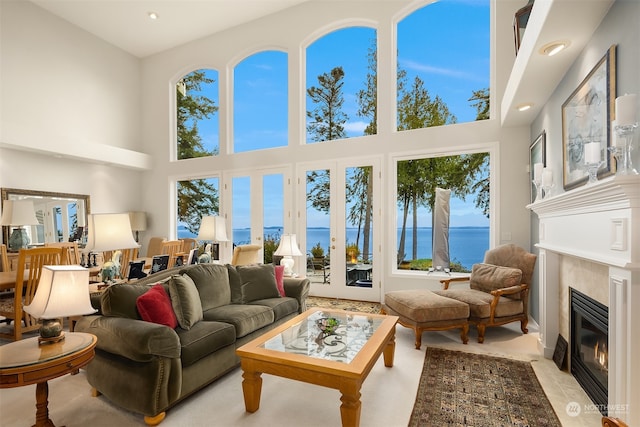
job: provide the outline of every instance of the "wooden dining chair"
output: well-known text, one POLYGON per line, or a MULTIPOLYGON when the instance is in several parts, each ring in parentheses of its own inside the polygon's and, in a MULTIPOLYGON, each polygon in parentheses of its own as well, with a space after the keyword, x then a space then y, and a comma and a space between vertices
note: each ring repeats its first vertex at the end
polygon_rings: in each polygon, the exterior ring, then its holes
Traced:
POLYGON ((192 249, 194 249, 198 247, 198 242, 196 239, 192 238, 182 238, 184 239, 180 239, 183 243, 182 250, 180 251, 188 254, 192 249))
POLYGON ((7 253, 7 249, 5 244, 0 244, 0 272, 7 272, 11 271, 7 253))
POLYGON ((176 264, 177 254, 182 252, 183 242, 180 240, 170 240, 162 242, 161 251, 161 255, 169 255, 168 268, 173 268, 176 264))
POLYGON ((61 260, 61 264, 66 265, 80 265, 81 261, 81 254, 78 245, 78 243, 74 241, 75 242, 63 242, 45 243, 45 247, 57 247, 62 248, 61 260))
POLYGON ((10 333, 0 332, 0 337, 10 339, 16 341, 22 339, 22 333, 37 330, 40 326, 37 319, 31 316, 23 310, 23 306, 30 305, 35 295, 40 278, 43 266, 48 265, 59 265, 62 253, 62 248, 56 247, 39 247, 41 248, 22 249, 19 251, 18 262, 16 273, 16 279, 15 290, 13 298, 7 298, 0 300, 0 316, 4 316, 8 319, 13 320, 13 325, 10 333))

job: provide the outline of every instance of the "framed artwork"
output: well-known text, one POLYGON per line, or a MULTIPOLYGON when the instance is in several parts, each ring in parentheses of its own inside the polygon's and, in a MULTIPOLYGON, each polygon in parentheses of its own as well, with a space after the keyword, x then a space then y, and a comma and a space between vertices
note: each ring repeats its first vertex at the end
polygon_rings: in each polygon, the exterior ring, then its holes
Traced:
POLYGON ((534 165, 537 163, 542 163, 545 168, 546 166, 546 132, 543 130, 533 142, 530 146, 530 184, 531 190, 530 199, 532 204, 535 200, 536 196, 536 189, 533 183, 534 177, 534 165))
POLYGON ((616 87, 615 71, 616 47, 614 44, 601 59, 565 102, 562 107, 563 174, 563 184, 565 191, 587 183, 588 174, 585 168, 585 161, 584 144, 596 142, 600 144, 600 149, 602 164, 598 171, 598 178, 607 176, 615 172, 612 160, 613 156, 608 150, 611 144, 611 134, 610 123, 613 117, 616 87))
POLYGON ((152 260, 151 273, 155 273, 164 270, 168 269, 169 255, 155 255, 157 256, 153 256, 152 260))
POLYGON ((129 261, 129 269, 128 280, 143 278, 148 275, 144 272, 145 261, 144 260, 140 261, 129 261))
POLYGON ((197 264, 198 252, 198 248, 194 248, 190 250, 187 261, 187 265, 197 264))

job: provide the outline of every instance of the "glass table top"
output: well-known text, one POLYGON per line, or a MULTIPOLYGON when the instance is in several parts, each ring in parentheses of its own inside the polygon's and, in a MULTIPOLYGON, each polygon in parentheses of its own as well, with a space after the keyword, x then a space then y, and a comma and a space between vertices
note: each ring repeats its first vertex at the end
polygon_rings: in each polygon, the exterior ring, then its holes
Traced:
POLYGON ((350 363, 371 337, 384 320, 384 316, 372 316, 365 313, 357 313, 333 311, 324 311, 320 310, 313 313, 300 322, 295 324, 267 341, 259 347, 271 350, 304 355, 314 358, 346 363, 350 363))

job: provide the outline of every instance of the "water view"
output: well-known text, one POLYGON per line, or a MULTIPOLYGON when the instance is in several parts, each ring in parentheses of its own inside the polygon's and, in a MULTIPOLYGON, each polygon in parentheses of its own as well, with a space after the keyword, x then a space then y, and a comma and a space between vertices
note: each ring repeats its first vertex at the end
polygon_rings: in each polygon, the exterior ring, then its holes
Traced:
MULTIPOLYGON (((450 229, 449 238, 451 262, 460 262, 466 269, 470 269, 473 264, 482 262, 485 251, 489 249, 489 227, 454 227, 450 229)), ((329 253, 330 232, 329 228, 320 227, 316 228, 308 228, 307 233, 306 252, 310 253, 311 248, 318 243, 325 249, 325 253, 329 253)), ((418 236, 417 259, 432 258, 432 231, 431 227, 418 227, 418 236)), ((248 244, 250 240, 250 229, 234 229, 232 236, 234 244, 248 244)), ((407 229, 405 246, 406 260, 411 259, 412 237, 411 228, 407 229)), ((357 228, 348 228, 347 233, 347 242, 352 243, 356 242, 357 228)), ((282 227, 266 227, 264 235, 278 235, 282 233, 282 227)), ((196 236, 180 226, 178 232, 178 238, 194 237, 196 236)), ((398 242, 400 238, 401 229, 398 229, 397 234, 398 242)))

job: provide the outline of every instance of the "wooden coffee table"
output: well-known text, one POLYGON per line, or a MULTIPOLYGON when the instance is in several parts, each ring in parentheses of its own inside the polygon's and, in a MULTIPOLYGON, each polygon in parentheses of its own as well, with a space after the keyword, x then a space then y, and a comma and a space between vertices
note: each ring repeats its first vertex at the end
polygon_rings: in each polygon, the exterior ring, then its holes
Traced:
POLYGON ((54 427, 53 422, 49 419, 48 410, 48 380, 71 373, 84 366, 92 360, 94 356, 97 339, 94 335, 83 333, 65 333, 65 340, 55 343, 39 345, 37 337, 22 340, 0 346, 0 388, 8 388, 36 384, 36 422, 33 427, 54 427))
POLYGON ((361 410, 360 388, 382 352, 384 356, 384 365, 392 368, 395 348, 395 326, 399 317, 337 310, 311 309, 237 349, 243 371, 243 391, 246 411, 254 412, 259 409, 262 381, 261 374, 264 373, 336 389, 341 392, 341 418, 343 426, 359 426, 361 410), (332 334, 323 334, 317 322, 324 318, 334 318, 340 324, 332 334))

